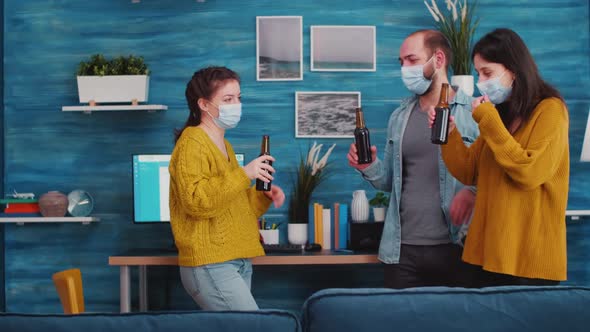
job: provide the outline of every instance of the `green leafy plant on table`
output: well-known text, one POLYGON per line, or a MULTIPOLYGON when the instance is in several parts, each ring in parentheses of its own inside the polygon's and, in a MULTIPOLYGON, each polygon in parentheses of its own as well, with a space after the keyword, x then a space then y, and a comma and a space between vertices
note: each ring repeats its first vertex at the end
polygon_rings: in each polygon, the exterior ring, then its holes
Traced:
POLYGON ((306 158, 301 157, 293 182, 293 189, 290 197, 288 213, 290 223, 309 223, 309 207, 313 191, 330 175, 327 171, 328 159, 336 144, 333 144, 327 151, 324 156, 320 158, 320 151, 323 145, 315 142, 309 150, 306 158))

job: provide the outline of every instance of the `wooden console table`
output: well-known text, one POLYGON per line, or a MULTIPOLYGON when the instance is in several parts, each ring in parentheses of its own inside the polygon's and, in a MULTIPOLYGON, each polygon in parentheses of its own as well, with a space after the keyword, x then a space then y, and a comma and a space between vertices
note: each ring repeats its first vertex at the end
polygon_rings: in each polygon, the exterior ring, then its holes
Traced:
MULTIPOLYGON (((139 267, 139 307, 140 311, 147 311, 148 307, 147 294, 148 289, 147 282, 147 266, 178 266, 178 260, 176 252, 152 249, 136 249, 125 253, 109 257, 109 266, 120 266, 120 310, 122 313, 131 311, 130 284, 130 267, 135 266, 139 267)), ((358 264, 375 264, 380 263, 376 254, 356 253, 341 251, 333 251, 325 250, 320 252, 310 252, 270 254, 266 256, 257 257, 252 260, 253 265, 335 265, 358 264)))

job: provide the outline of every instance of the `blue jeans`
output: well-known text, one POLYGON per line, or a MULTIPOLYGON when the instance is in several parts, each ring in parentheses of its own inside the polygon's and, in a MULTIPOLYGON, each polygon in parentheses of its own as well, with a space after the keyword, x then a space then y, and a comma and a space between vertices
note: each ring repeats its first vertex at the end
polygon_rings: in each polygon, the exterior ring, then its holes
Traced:
POLYGON ((226 262, 195 267, 180 267, 180 274, 182 283, 185 289, 198 305, 204 310, 211 310, 215 311, 230 310, 246 311, 259 309, 250 291, 252 272, 252 262, 248 259, 237 259, 226 262))

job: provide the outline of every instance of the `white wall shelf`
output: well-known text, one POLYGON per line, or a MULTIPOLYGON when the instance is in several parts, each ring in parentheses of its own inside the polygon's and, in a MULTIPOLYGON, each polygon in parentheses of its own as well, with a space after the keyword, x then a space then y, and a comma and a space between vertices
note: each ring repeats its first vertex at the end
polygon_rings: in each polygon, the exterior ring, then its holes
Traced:
POLYGON ((149 111, 147 112, 167 110, 169 106, 165 105, 98 105, 94 106, 86 105, 84 106, 63 106, 62 109, 63 112, 79 112, 90 113, 94 111, 100 112, 107 111, 149 111))
POLYGON ((567 210, 566 212, 566 216, 570 216, 572 220, 579 220, 581 216, 590 216, 590 210, 567 210))
POLYGON ((81 223, 86 225, 92 222, 96 222, 100 221, 100 218, 94 217, 0 217, 0 223, 15 223, 18 225, 23 225, 26 223, 81 223))

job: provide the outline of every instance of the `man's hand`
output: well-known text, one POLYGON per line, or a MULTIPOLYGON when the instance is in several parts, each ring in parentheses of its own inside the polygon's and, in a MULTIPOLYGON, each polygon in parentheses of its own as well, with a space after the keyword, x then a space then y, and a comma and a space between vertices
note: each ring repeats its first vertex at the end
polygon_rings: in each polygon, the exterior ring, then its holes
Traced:
POLYGON ((347 158, 350 166, 358 170, 362 170, 368 167, 369 166, 376 160, 377 156, 377 149, 375 145, 371 146, 371 153, 373 162, 369 164, 359 164, 358 161, 358 157, 356 145, 357 144, 353 143, 350 146, 349 153, 347 154, 347 158))

